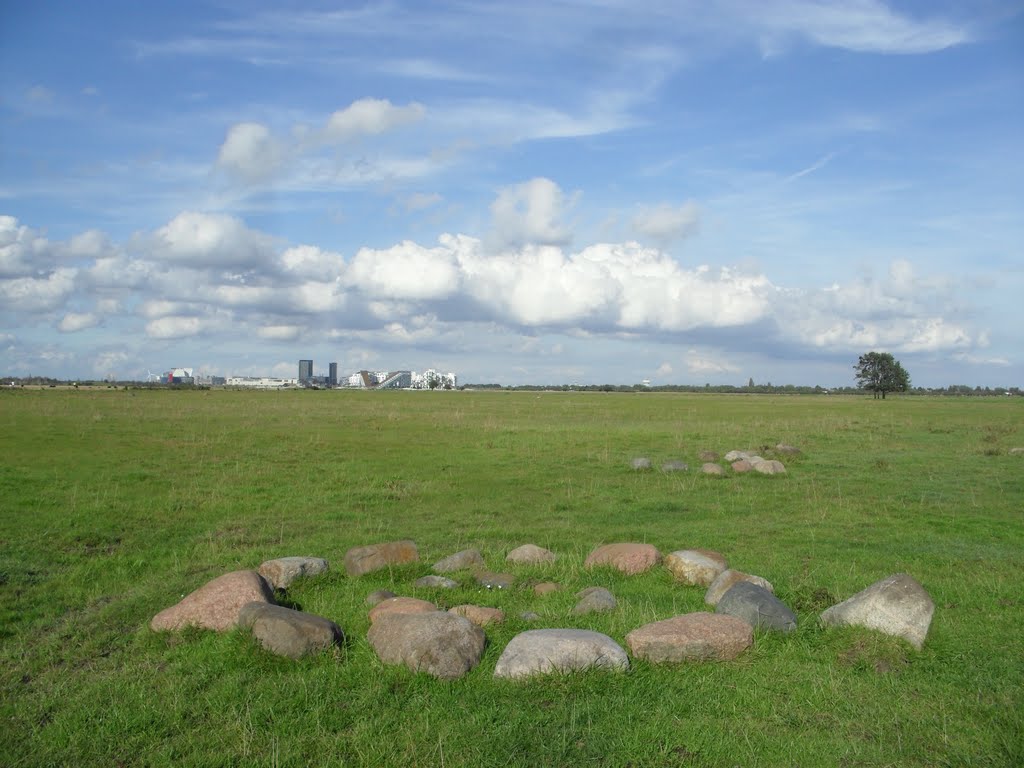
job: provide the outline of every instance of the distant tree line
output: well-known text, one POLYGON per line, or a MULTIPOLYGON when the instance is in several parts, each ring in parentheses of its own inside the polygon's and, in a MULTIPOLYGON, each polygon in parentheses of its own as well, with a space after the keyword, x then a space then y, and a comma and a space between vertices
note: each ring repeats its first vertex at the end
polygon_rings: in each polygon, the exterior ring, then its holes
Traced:
MULTIPOLYGON (((856 395, 863 394, 864 389, 854 386, 825 388, 821 386, 760 384, 742 386, 726 385, 666 385, 648 386, 640 384, 629 385, 597 384, 528 385, 508 386, 495 383, 480 384, 468 383, 458 388, 463 389, 518 391, 569 391, 592 392, 634 392, 638 393, 669 392, 743 394, 814 394, 818 395, 841 394, 856 395)), ((966 385, 951 385, 939 388, 921 387, 911 387, 906 390, 906 395, 923 396, 1024 396, 1024 390, 1018 387, 970 387, 966 385)))

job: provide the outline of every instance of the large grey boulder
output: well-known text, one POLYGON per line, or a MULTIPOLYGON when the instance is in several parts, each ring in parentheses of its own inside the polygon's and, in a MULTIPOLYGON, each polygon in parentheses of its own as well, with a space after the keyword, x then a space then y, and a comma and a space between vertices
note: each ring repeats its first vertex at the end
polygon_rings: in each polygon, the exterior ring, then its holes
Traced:
POLYGON ((415 672, 424 672, 440 679, 458 679, 478 665, 485 645, 485 635, 481 629, 464 617, 444 611, 410 614, 389 614, 379 617, 369 629, 367 639, 381 661, 387 664, 403 664, 415 672))
POLYGON ((748 581, 739 581, 719 601, 716 608, 716 613, 732 616, 743 620, 756 628, 790 632, 796 628, 797 618, 793 611, 789 608, 771 592, 764 588, 748 581))
POLYGON ((328 572, 329 567, 326 559, 314 557, 294 556, 274 559, 266 561, 260 565, 259 572, 274 588, 284 590, 288 589, 296 578, 303 577, 309 577, 328 572))
POLYGON ((514 637, 505 648, 496 665, 494 677, 518 679, 535 675, 574 671, 593 668, 617 671, 628 669, 629 663, 625 651, 610 637, 594 631, 574 629, 540 629, 526 631, 514 637))
POLYGON ((728 565, 724 557, 720 553, 709 550, 703 550, 694 549, 673 552, 666 556, 664 562, 666 567, 673 575, 676 581, 683 584, 708 587, 717 576, 727 569, 728 565))
POLYGON ((661 557, 659 552, 653 545, 640 543, 614 543, 598 547, 589 554, 584 563, 585 568, 592 568, 596 566, 609 565, 627 575, 634 575, 648 570, 660 561, 661 557))
POLYGON ((627 644, 634 655, 654 663, 718 660, 730 660, 750 646, 753 640, 753 630, 750 624, 734 617, 708 613, 691 613, 648 624, 630 632, 626 637, 627 644))
POLYGON ((579 601, 571 612, 576 615, 584 615, 589 613, 610 611, 616 608, 617 603, 613 594, 605 588, 595 586, 580 591, 576 596, 579 601))
POLYGON ((904 639, 917 649, 921 648, 927 635, 934 610, 934 603, 921 584, 908 574, 900 573, 879 581, 848 599, 825 610, 820 617, 823 624, 836 626, 843 625, 862 626, 904 639))
POLYGON ((158 613, 149 623, 153 631, 176 630, 191 626, 218 631, 226 631, 236 626, 240 610, 246 604, 252 601, 274 603, 273 589, 263 577, 253 570, 243 570, 227 573, 213 580, 186 596, 178 603, 158 613))
POLYGON ((533 565, 554 563, 558 557, 553 552, 545 548, 540 547, 534 544, 524 544, 508 553, 506 557, 506 562, 522 565, 533 565))
POLYGON ((715 606, 724 594, 730 590, 734 585, 742 581, 750 582, 762 587, 770 592, 774 592, 773 585, 762 577, 731 569, 727 569, 718 575, 708 588, 704 600, 709 605, 715 606))
POLYGON ((484 560, 478 549, 466 549, 449 556, 435 563, 431 568, 438 573, 446 573, 478 567, 484 566, 484 560))
POLYGON ((325 618, 285 607, 261 602, 250 602, 243 606, 238 616, 238 626, 249 630, 265 649, 275 654, 295 659, 344 643, 344 633, 336 623, 325 618))
POLYGON ((393 565, 414 562, 418 562, 419 558, 417 548, 414 542, 410 540, 397 541, 350 548, 344 558, 344 566, 347 574, 351 577, 359 576, 393 565))

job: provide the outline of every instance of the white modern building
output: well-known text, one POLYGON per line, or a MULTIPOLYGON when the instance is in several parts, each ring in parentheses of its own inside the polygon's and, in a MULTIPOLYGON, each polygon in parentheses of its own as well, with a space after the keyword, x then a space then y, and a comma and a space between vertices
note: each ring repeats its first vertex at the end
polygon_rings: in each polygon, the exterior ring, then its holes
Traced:
POLYGON ((242 387, 258 389, 281 389, 291 387, 297 387, 299 383, 298 378, 283 378, 240 376, 226 377, 225 386, 232 387, 242 387))

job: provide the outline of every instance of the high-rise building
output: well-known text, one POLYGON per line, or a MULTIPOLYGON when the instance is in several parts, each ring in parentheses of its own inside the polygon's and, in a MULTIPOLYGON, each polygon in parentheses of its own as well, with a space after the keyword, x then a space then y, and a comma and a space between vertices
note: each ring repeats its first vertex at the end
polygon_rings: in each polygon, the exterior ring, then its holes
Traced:
POLYGON ((298 378, 300 383, 311 380, 313 376, 313 360, 299 360, 299 367, 298 378))
POLYGON ((331 362, 329 365, 329 373, 328 382, 331 387, 336 387, 338 384, 338 366, 337 362, 331 362))

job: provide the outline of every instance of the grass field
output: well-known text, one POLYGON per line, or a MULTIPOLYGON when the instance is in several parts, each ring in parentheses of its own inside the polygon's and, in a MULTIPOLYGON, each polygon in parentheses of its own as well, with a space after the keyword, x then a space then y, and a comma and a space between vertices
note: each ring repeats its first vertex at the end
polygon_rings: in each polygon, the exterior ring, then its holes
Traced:
POLYGON ((730 396, 666 394, 71 391, 26 389, 0 392, 0 765, 27 765, 774 766, 1018 766, 1024 764, 1024 459, 1007 451, 1024 443, 1024 400, 730 396), (581 567, 594 545, 643 540, 665 552, 698 547, 719 550, 735 568, 765 576, 801 619, 793 635, 757 634, 753 648, 734 662, 669 666, 634 662, 628 674, 586 673, 514 683, 493 679, 494 664, 509 639, 530 626, 516 617, 526 609, 542 614, 540 626, 592 628, 619 641, 640 624, 703 608, 703 589, 676 586, 662 567, 633 578, 581 567), (350 639, 345 649, 296 662, 269 655, 242 632, 158 634, 147 629, 150 617, 216 576, 284 555, 320 555, 333 563, 330 575, 293 585, 291 603, 340 623, 350 639), (368 593, 379 588, 453 604, 472 602, 505 608, 510 620, 489 630, 482 664, 459 681, 445 682, 380 664, 366 642, 368 593), (923 651, 863 629, 820 629, 815 619, 822 609, 897 571, 913 574, 935 599, 936 613, 923 651), (528 541, 560 553, 554 567, 516 570, 521 580, 559 580, 567 589, 539 599, 527 587, 493 594, 468 583, 451 594, 410 588, 434 561, 463 548, 478 547, 493 570, 504 570, 504 553, 528 541), (757 448, 782 441, 804 449, 782 476, 703 477, 694 472, 699 451, 757 448), (416 540, 423 563, 347 579, 340 562, 348 547, 401 538, 416 540), (612 614, 571 617, 575 591, 594 584, 611 588, 620 605, 612 614), (637 455, 690 462, 688 474, 633 473, 628 462, 637 455))

